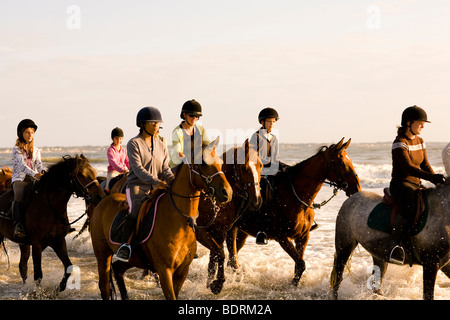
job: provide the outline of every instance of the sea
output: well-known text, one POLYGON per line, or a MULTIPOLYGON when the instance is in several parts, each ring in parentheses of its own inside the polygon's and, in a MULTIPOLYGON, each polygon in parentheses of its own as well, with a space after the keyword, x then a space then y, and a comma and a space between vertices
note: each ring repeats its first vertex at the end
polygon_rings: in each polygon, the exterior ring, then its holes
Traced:
MULTIPOLYGON (((315 211, 315 220, 320 227, 311 233, 304 257, 306 269, 297 288, 290 284, 294 274, 294 262, 276 241, 272 240, 265 246, 256 246, 254 237, 249 237, 246 244, 239 253, 240 269, 236 271, 226 267, 226 281, 222 292, 214 296, 206 286, 209 251, 198 243, 198 258, 192 262, 188 276, 180 292, 179 299, 186 300, 327 300, 331 299, 329 285, 334 253, 335 221, 340 207, 347 198, 344 192, 340 191, 327 205, 315 211)), ((40 287, 36 287, 33 278, 33 265, 30 257, 27 283, 23 284, 18 269, 20 254, 18 245, 8 240, 5 243, 8 255, 2 250, 0 258, 0 300, 10 299, 15 300, 55 299, 62 300, 100 300, 98 285, 97 266, 88 230, 74 239, 86 219, 82 219, 73 225, 78 231, 67 235, 66 239, 74 273, 69 280, 68 289, 56 295, 56 289, 64 273, 63 266, 52 249, 48 248, 43 253, 43 278, 40 287)), ((369 284, 372 271, 372 260, 369 254, 359 245, 355 250, 348 265, 339 293, 340 300, 422 300, 422 268, 418 266, 403 266, 389 265, 383 285, 383 296, 373 294, 369 284)), ((383 188, 389 185, 391 170, 391 143, 351 143, 347 151, 361 182, 362 189, 382 194, 383 188)), ((60 160, 62 156, 82 153, 89 158, 92 165, 97 171, 98 176, 106 176, 107 164, 106 151, 109 146, 78 146, 74 147, 40 147, 43 161, 48 166, 60 160)), ((163 300, 164 297, 157 281, 151 276, 143 276, 140 269, 130 269, 125 276, 130 298, 136 300, 163 300)), ((293 165, 314 155, 323 143, 280 144, 280 160, 293 165)), ((440 153, 448 142, 431 142, 426 144, 430 162, 436 173, 445 173, 440 153)), ((450 280, 439 271, 435 288, 435 299, 444 300, 450 299, 450 280)), ((74 221, 83 214, 85 209, 83 200, 72 197, 68 204, 69 221, 74 221)), ((2 148, 0 152, 0 166, 12 166, 12 148, 2 148)), ((325 184, 314 201, 318 203, 331 197, 333 189, 325 184)))

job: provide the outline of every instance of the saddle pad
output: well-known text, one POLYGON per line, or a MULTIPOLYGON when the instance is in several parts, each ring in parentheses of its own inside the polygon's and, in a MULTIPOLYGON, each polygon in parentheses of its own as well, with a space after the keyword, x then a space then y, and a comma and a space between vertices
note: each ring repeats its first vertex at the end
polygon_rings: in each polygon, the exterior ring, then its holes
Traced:
MULTIPOLYGON (((141 223, 140 224, 138 234, 133 236, 133 243, 137 243, 141 244, 147 241, 150 237, 154 228, 156 218, 156 214, 159 200, 163 194, 161 194, 150 208, 146 209, 147 212, 145 213, 141 223)), ((121 245, 122 243, 122 230, 125 223, 125 220, 128 213, 119 211, 116 215, 110 228, 110 239, 109 239, 112 244, 121 245)), ((146 205, 144 201, 143 206, 146 205)))
MULTIPOLYGON (((392 206, 387 206, 382 203, 378 203, 372 211, 369 216, 367 223, 370 228, 390 234, 392 233, 391 220, 392 206)), ((412 236, 416 235, 421 232, 425 225, 428 217, 428 203, 425 198, 425 210, 420 216, 417 222, 414 226, 411 232, 412 236)))

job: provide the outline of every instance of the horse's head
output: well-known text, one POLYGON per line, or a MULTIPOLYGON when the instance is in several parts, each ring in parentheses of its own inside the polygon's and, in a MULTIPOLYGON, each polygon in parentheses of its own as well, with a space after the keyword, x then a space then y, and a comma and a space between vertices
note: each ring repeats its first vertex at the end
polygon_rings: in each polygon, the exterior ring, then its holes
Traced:
POLYGON ((230 170, 234 181, 234 184, 239 191, 243 193, 242 197, 247 198, 247 200, 251 210, 258 210, 261 206, 263 200, 260 191, 260 186, 261 172, 263 165, 255 148, 251 148, 249 144, 249 140, 247 139, 241 148, 233 148, 224 154, 224 160, 233 168, 230 170), (232 155, 233 159, 229 159, 232 155))
POLYGON ((231 201, 233 192, 222 170, 222 165, 223 161, 216 155, 216 148, 219 142, 219 137, 209 145, 203 149, 203 160, 201 164, 197 164, 190 170, 195 174, 191 176, 193 180, 193 184, 199 188, 208 192, 212 192, 218 203, 226 203, 231 201))
POLYGON ((0 191, 6 189, 10 189, 11 187, 12 171, 9 167, 5 167, 1 169, 0 170, 0 191))
POLYGON ((63 161, 66 162, 71 169, 71 183, 74 191, 77 196, 87 198, 96 206, 105 196, 105 195, 97 179, 97 173, 95 169, 91 166, 87 158, 82 154, 80 156, 70 157, 63 157, 63 161))
POLYGON ((335 145, 329 147, 324 153, 324 158, 327 163, 327 179, 337 184, 339 188, 345 190, 347 197, 361 190, 360 182, 352 164, 352 162, 346 151, 351 142, 350 138, 345 144, 343 137, 340 142, 335 145))

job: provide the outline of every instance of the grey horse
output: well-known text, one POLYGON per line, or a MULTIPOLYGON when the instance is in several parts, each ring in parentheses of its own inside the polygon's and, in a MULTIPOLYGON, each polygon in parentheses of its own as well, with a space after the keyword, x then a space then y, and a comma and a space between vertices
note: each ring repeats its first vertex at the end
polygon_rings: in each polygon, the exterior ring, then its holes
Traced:
MULTIPOLYGON (((344 268, 352 252, 359 242, 373 257, 374 269, 378 271, 378 282, 374 291, 381 294, 381 284, 388 265, 388 258, 390 249, 390 234, 370 228, 367 223, 369 215, 373 208, 382 201, 382 196, 372 192, 362 191, 353 195, 345 201, 341 207, 336 221, 335 238, 335 250, 334 263, 330 281, 333 299, 337 299, 344 268)), ((450 278, 450 183, 448 179, 446 183, 427 190, 428 194, 428 204, 429 210, 428 219, 424 228, 416 235, 412 237, 413 254, 412 263, 423 266, 423 298, 431 301, 434 297, 434 288, 437 272, 440 270, 450 278)))

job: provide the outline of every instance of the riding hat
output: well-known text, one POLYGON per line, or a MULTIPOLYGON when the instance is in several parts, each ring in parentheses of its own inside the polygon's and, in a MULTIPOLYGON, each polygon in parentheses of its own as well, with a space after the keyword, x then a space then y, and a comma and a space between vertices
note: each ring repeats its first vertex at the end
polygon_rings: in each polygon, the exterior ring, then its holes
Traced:
POLYGON ((31 119, 23 119, 18 125, 17 130, 17 134, 18 138, 22 140, 23 139, 22 134, 22 132, 26 129, 31 127, 32 128, 36 131, 38 127, 37 126, 31 119))
POLYGON ((138 112, 136 120, 136 124, 139 128, 141 124, 141 123, 150 121, 151 122, 163 122, 162 117, 160 112, 157 108, 149 106, 143 108, 138 112))
POLYGON ((278 112, 274 109, 269 107, 261 110, 258 116, 258 120, 260 124, 262 120, 263 121, 268 118, 275 118, 277 122, 279 119, 279 117, 278 112))
POLYGON ((187 114, 188 114, 200 117, 202 116, 202 108, 200 104, 200 103, 193 99, 187 101, 183 104, 182 109, 180 115, 181 118, 184 119, 183 114, 183 112, 187 114))
POLYGON ((401 123, 402 127, 407 127, 407 122, 420 121, 422 121, 430 123, 430 121, 428 121, 426 112, 421 108, 415 105, 405 109, 402 114, 402 118, 401 123))
POLYGON ((114 139, 114 137, 124 137, 124 135, 123 130, 117 127, 113 129, 111 133, 111 139, 114 139))

